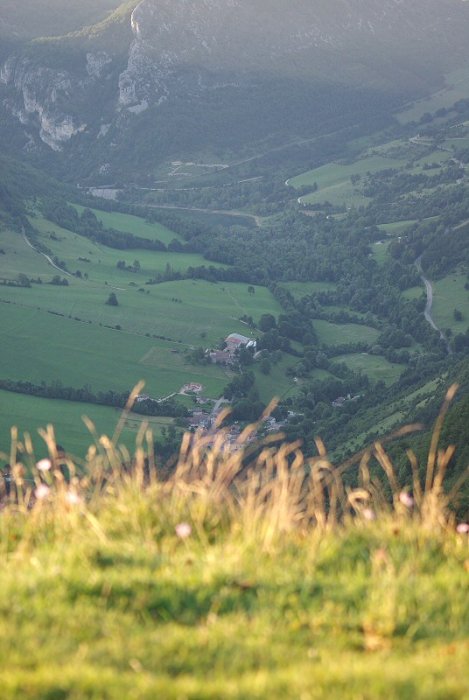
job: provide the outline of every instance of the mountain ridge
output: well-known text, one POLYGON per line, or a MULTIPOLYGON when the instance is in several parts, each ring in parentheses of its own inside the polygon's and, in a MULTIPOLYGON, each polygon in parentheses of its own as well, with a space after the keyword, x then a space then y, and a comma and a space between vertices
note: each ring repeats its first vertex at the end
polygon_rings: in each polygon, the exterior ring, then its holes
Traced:
MULTIPOLYGON (((82 158, 84 150, 95 143, 97 159, 86 167, 99 176, 115 171, 113 152, 128 152, 143 128, 148 129, 148 140, 155 143, 154 159, 177 154, 172 142, 198 142, 198 149, 214 147, 214 132, 220 143, 231 113, 239 122, 238 143, 282 132, 308 133, 327 120, 327 101, 331 117, 349 110, 351 120, 360 119, 349 104, 362 100, 362 112, 368 99, 376 111, 389 112, 390 105, 423 93, 442 79, 443 72, 467 57, 465 37, 469 28, 469 6, 457 0, 438 1, 348 0, 315 3, 314 7, 302 0, 272 2, 236 0, 145 0, 120 4, 109 16, 96 24, 59 37, 20 44, 4 58, 0 68, 0 110, 7 125, 29 153, 72 152, 82 158), (340 100, 333 92, 356 91, 356 96, 340 100), (193 120, 208 121, 207 133, 197 134, 205 128, 193 120), (264 121, 262 134, 257 126, 264 121)), ((226 127, 226 138, 233 136, 233 129, 226 127)))

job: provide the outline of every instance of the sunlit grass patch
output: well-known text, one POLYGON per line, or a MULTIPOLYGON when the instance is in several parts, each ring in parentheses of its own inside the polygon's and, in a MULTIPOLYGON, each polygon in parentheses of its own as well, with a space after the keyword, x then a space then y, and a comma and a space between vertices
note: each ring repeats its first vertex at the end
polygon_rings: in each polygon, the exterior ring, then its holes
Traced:
POLYGON ((467 693, 467 536, 454 519, 443 480, 452 452, 439 450, 439 433, 456 387, 449 391, 435 428, 426 466, 422 471, 409 451, 409 479, 401 483, 383 446, 377 443, 355 457, 359 475, 354 486, 344 486, 343 475, 352 464, 332 465, 320 439, 315 457, 306 458, 298 444, 259 444, 255 453, 250 439, 257 427, 251 425, 238 440, 238 450, 228 447, 223 428, 209 441, 205 435, 184 436, 176 471, 167 474, 154 461, 151 434, 142 426, 133 456, 118 446, 122 422, 112 440, 97 436, 84 463, 75 463, 57 450, 52 426, 42 433, 50 455, 37 463, 28 439, 13 433, 10 456, 13 478, 9 500, 3 496, 0 517, 0 641, 2 698, 146 699, 155 698, 360 698, 365 688, 370 698, 464 698, 467 693))

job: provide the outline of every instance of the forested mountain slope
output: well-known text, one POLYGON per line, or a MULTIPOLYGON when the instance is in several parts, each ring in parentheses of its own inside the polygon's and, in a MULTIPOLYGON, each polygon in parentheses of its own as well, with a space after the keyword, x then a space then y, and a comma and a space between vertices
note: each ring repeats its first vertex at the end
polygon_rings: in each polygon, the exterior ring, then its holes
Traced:
MULTIPOLYGON (((122 3, 114 14, 94 26, 62 37, 27 45, 15 43, 17 34, 13 28, 2 50, 0 74, 0 109, 3 117, 0 137, 17 152, 22 149, 41 162, 60 167, 64 154, 74 154, 72 175, 113 178, 119 173, 140 175, 162 158, 199 154, 233 152, 266 138, 329 132, 367 119, 386 120, 393 105, 425 91, 442 80, 443 72, 466 59, 469 6, 459 0, 396 2, 392 0, 337 0, 333 2, 217 0, 193 1, 144 0, 139 3, 122 3)), ((35 31, 48 34, 74 29, 115 7, 116 2, 102 0, 94 9, 86 2, 67 24, 57 2, 52 5, 35 31)), ((8 27, 12 19, 10 3, 0 9, 0 26, 8 27)), ((25 23, 25 32, 31 34, 33 27, 25 23)))

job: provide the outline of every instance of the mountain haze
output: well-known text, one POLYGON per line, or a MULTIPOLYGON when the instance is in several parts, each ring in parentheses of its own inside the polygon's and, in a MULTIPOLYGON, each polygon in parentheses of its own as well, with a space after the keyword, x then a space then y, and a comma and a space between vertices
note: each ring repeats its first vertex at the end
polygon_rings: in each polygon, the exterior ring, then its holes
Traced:
MULTIPOLYGON (((51 157, 60 168, 62 152, 73 154, 76 176, 112 178, 123 169, 138 176, 143 164, 145 171, 160 159, 233 149, 274 135, 321 133, 355 123, 374 115, 388 115, 392 105, 424 92, 442 80, 442 73, 466 59, 469 24, 469 6, 460 0, 320 0, 313 3, 298 0, 153 0, 117 5, 111 0, 102 0, 95 8, 85 2, 72 22, 51 22, 43 29, 72 31, 64 36, 24 43, 13 30, 3 51, 0 73, 0 106, 4 124, 0 135, 17 150, 24 149, 40 162, 51 157), (78 29, 80 18, 85 24, 91 19, 102 19, 95 26, 78 29)), ((11 2, 0 10, 0 25, 5 29, 12 21, 11 2)), ((56 0, 57 13, 66 14, 56 0)))

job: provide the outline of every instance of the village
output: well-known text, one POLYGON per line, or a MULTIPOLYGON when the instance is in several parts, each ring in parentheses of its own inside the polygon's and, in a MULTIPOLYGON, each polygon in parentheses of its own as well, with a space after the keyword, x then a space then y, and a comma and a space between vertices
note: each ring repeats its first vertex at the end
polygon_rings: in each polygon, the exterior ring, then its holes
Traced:
MULTIPOLYGON (((231 401, 223 396, 217 399, 204 396, 204 385, 194 382, 188 382, 177 391, 167 396, 157 399, 145 394, 137 396, 136 403, 148 402, 159 404, 177 396, 192 397, 193 405, 188 410, 189 416, 180 419, 181 425, 190 431, 204 437, 204 441, 207 446, 211 446, 220 423, 220 417, 223 412, 230 410, 231 401)), ((245 349, 251 352, 254 360, 262 357, 262 351, 257 350, 257 341, 239 333, 233 332, 222 341, 219 348, 206 348, 201 354, 207 362, 229 368, 236 368, 239 362, 240 350, 245 349)), ((254 442, 262 435, 281 433, 288 419, 303 415, 289 410, 286 415, 286 419, 281 421, 271 416, 264 419, 256 432, 249 438, 248 442, 254 442)), ((235 420, 231 425, 227 427, 225 445, 234 451, 241 449, 239 438, 246 424, 235 420)), ((341 409, 349 402, 353 403, 361 398, 361 394, 355 395, 348 394, 344 396, 339 396, 331 402, 331 406, 336 409, 341 409)), ((296 384, 299 380, 294 376, 293 380, 296 384)))
MULTIPOLYGON (((136 399, 136 404, 147 402, 160 404, 177 396, 191 397, 194 405, 189 410, 189 415, 181 420, 189 431, 203 435, 206 446, 211 444, 212 435, 214 440, 217 427, 219 426, 221 414, 231 406, 231 402, 223 396, 215 399, 204 396, 204 387, 201 383, 191 382, 184 385, 176 392, 162 398, 157 399, 145 394, 140 394, 136 399)), ((240 350, 244 348, 250 351, 256 360, 261 356, 261 352, 256 351, 258 343, 253 339, 238 333, 230 333, 221 344, 222 349, 214 348, 207 348, 204 353, 205 357, 210 363, 220 365, 228 368, 237 366, 240 350)), ((264 419, 258 431, 250 437, 248 441, 253 442, 262 434, 271 434, 280 432, 284 424, 271 416, 264 419)), ((235 420, 227 429, 225 444, 235 451, 241 447, 238 439, 245 425, 235 420)))

